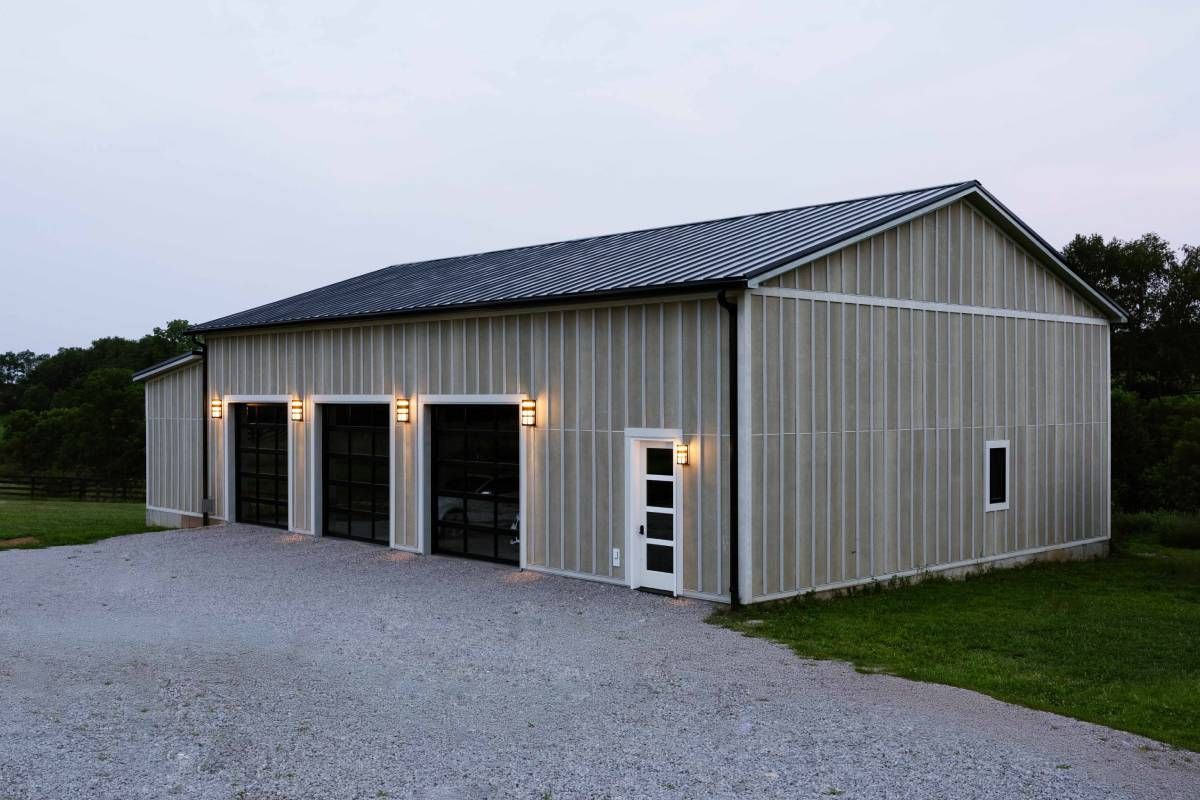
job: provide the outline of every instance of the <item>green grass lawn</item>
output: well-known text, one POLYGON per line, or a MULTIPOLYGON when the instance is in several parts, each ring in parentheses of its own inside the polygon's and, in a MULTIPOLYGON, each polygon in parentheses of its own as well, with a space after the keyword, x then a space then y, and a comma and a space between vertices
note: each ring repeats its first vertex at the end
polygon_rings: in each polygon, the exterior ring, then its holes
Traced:
POLYGON ((1016 570, 998 570, 961 581, 933 580, 907 587, 867 592, 825 601, 796 601, 716 613, 709 621, 780 642, 805 657, 851 661, 861 671, 880 671, 912 679, 968 688, 1007 701, 1137 733, 1180 747, 1200 751, 1200 550, 1173 549, 1144 542, 1130 544, 1125 553, 1097 561, 1034 565, 1016 570))
POLYGON ((27 548, 63 545, 84 544, 117 535, 161 530, 165 529, 145 524, 145 506, 139 503, 117 503, 64 500, 37 500, 3 499, 0 503, 0 549, 27 548))

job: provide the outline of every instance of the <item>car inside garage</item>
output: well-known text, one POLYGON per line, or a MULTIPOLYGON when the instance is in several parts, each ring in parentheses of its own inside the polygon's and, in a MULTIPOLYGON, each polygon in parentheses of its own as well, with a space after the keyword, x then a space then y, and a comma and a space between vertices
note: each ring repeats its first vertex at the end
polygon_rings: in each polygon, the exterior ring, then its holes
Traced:
POLYGON ((518 410, 514 405, 463 404, 430 406, 432 425, 431 467, 433 552, 474 558, 516 565, 520 558, 520 448, 518 410))

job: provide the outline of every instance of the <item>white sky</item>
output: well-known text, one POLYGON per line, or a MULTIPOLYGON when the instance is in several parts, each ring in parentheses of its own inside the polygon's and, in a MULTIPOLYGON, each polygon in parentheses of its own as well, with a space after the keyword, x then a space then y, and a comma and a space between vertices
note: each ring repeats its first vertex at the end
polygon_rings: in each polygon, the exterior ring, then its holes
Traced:
POLYGON ((55 2, 40 0, 6 8, 0 37, 0 348, 48 351, 106 335, 137 336, 174 317, 203 321, 392 263, 780 208, 976 178, 1058 247, 1078 231, 1130 238, 1154 230, 1175 244, 1200 244, 1200 3, 1166 3, 963 3, 356 3, 55 2))

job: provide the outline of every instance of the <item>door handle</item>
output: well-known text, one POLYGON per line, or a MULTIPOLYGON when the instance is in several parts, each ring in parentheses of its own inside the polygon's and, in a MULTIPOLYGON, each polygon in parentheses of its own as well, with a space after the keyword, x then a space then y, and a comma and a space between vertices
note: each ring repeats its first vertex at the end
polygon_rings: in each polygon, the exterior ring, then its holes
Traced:
POLYGON ((639 536, 645 536, 644 525, 639 525, 639 529, 638 532, 639 536))

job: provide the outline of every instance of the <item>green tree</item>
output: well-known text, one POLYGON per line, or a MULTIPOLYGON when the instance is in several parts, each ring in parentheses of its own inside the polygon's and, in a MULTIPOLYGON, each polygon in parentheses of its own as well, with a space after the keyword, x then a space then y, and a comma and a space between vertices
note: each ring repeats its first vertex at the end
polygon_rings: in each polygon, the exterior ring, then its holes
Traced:
POLYGON ((1062 251, 1069 266, 1120 304, 1128 312, 1129 322, 1114 332, 1112 340, 1112 367, 1115 381, 1148 397, 1176 394, 1200 388, 1200 360, 1196 355, 1200 346, 1200 250, 1186 245, 1181 250, 1182 258, 1170 244, 1154 233, 1129 241, 1114 238, 1107 241, 1098 234, 1076 236, 1062 251))

